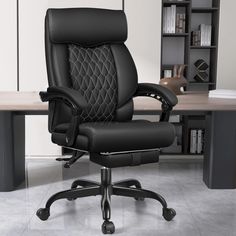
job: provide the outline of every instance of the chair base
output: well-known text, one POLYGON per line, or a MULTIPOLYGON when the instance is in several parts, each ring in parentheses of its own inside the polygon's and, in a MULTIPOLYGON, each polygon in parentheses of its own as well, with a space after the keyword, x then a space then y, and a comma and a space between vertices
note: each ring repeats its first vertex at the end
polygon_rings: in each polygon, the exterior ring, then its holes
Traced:
POLYGON ((142 201, 146 198, 154 199, 160 202, 163 208, 162 214, 165 220, 170 221, 174 218, 176 214, 175 210, 171 208, 167 208, 167 204, 164 198, 160 195, 154 192, 148 190, 142 189, 141 185, 139 181, 134 179, 129 179, 122 181, 116 182, 112 184, 111 179, 111 169, 103 167, 101 170, 101 183, 91 181, 83 180, 77 180, 72 183, 71 189, 57 193, 50 197, 46 204, 45 208, 40 208, 36 213, 39 218, 44 221, 48 219, 50 215, 50 208, 53 203, 57 200, 62 199, 74 200, 78 198, 101 195, 102 196, 101 203, 102 214, 104 221, 102 225, 102 232, 105 234, 111 234, 115 232, 115 227, 113 222, 109 221, 111 217, 111 196, 114 195, 118 196, 131 197, 137 200, 142 201))

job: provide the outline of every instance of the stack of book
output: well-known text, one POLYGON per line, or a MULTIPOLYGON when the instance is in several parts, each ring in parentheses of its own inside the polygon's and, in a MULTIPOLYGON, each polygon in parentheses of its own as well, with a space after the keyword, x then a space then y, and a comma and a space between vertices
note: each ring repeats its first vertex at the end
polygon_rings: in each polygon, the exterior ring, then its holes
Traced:
POLYGON ((212 30, 212 26, 210 25, 202 24, 200 25, 199 26, 199 30, 191 32, 192 40, 192 46, 211 46, 211 40, 212 30))
POLYGON ((209 92, 209 97, 214 98, 223 98, 232 99, 236 99, 236 90, 219 89, 218 89, 214 90, 213 90, 209 92))
POLYGON ((176 5, 172 5, 169 7, 164 7, 163 12, 163 33, 185 33, 186 17, 186 14, 184 13, 177 13, 176 10, 176 5))
POLYGON ((176 16, 176 33, 185 33, 186 18, 186 14, 184 13, 177 13, 176 16))
POLYGON ((202 154, 203 152, 204 136, 204 130, 202 129, 191 129, 190 132, 190 153, 193 154, 202 154))

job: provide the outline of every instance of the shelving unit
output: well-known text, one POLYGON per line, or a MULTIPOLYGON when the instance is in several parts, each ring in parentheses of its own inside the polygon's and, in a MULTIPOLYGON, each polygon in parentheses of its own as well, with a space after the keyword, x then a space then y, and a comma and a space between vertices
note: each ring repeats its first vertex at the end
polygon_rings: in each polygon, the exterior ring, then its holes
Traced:
MULTIPOLYGON (((184 89, 187 91, 208 91, 216 88, 218 44, 219 24, 220 0, 196 0, 180 1, 162 0, 163 13, 164 11, 164 7, 169 7, 172 5, 176 5, 177 11, 185 12, 186 16, 186 32, 179 34, 168 34, 164 33, 162 28, 162 37, 161 70, 161 78, 164 78, 164 70, 172 70, 175 64, 185 64, 186 67, 184 75, 188 82, 188 86, 184 89), (197 30, 200 24, 212 25, 212 38, 210 46, 195 46, 191 45, 191 32, 197 30), (203 82, 194 81, 194 77, 197 72, 194 63, 199 59, 203 59, 209 65, 208 74, 208 79, 203 82)), ((205 115, 192 117, 188 116, 182 116, 180 119, 182 126, 182 135, 181 139, 182 147, 182 151, 174 154, 189 154, 190 146, 189 148, 190 130, 193 126, 189 124, 194 123, 194 128, 198 128, 204 129, 205 115)), ((162 22, 164 21, 163 14, 162 16, 162 22)))

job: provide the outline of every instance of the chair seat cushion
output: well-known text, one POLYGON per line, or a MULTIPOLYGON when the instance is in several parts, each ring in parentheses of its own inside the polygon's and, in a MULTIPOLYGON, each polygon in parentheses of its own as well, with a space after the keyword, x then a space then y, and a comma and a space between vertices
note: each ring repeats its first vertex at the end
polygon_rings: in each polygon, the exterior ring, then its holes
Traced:
POLYGON ((154 149, 166 147, 172 144, 174 140, 175 136, 175 129, 173 125, 169 123, 165 122, 159 122, 137 121, 131 121, 129 122, 92 122, 84 123, 79 126, 79 135, 86 136, 88 139, 88 151, 93 153, 110 152, 119 152, 139 150, 154 149))

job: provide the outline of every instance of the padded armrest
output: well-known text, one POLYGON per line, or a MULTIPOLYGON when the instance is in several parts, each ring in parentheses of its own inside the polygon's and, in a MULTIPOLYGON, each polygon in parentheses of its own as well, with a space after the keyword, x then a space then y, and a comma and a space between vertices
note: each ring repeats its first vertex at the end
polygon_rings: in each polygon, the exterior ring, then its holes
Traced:
POLYGON ((68 105, 69 105, 72 111, 72 119, 69 127, 66 133, 66 142, 68 146, 69 146, 73 145, 74 141, 75 141, 77 129, 79 121, 79 114, 80 116, 82 110, 86 108, 88 105, 86 101, 82 95, 77 91, 73 89, 65 87, 49 87, 46 92, 40 92, 39 94, 43 102, 50 101, 58 101, 63 102, 68 105))
POLYGON ((177 96, 171 91, 168 89, 160 85, 151 83, 140 83, 134 96, 148 96, 152 97, 152 95, 155 95, 161 97, 171 108, 175 106, 178 102, 177 96))
POLYGON ((77 91, 73 89, 65 87, 49 87, 47 90, 47 92, 41 92, 39 93, 42 101, 44 102, 48 101, 57 100, 66 100, 67 103, 72 106, 73 110, 77 115, 78 113, 78 111, 85 109, 88 105, 86 101, 82 95, 77 91))

